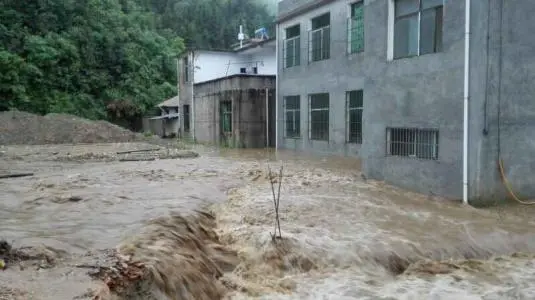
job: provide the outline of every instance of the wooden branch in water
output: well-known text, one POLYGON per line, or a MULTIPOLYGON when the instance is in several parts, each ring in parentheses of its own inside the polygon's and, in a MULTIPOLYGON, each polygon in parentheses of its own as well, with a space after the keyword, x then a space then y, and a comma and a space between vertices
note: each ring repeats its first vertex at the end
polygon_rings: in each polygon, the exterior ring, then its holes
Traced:
POLYGON ((11 178, 23 177, 32 176, 35 174, 33 173, 16 173, 12 174, 0 174, 0 179, 11 178))
POLYGON ((136 150, 122 151, 116 152, 116 154, 127 154, 131 153, 144 152, 158 151, 161 149, 159 148, 154 148, 150 149, 140 149, 136 150))
POLYGON ((280 225, 279 207, 280 201, 280 191, 282 182, 283 172, 283 167, 282 165, 279 172, 278 181, 278 192, 276 196, 275 193, 275 188, 274 186, 275 182, 274 182, 272 174, 271 169, 268 164, 268 174, 270 182, 272 192, 275 214, 275 228, 274 233, 272 236, 273 242, 277 238, 282 239, 282 235, 280 225), (278 228, 279 233, 277 237, 277 230, 278 228))
POLYGON ((282 183, 283 171, 283 167, 282 164, 280 169, 279 176, 279 182, 277 198, 276 207, 276 215, 277 223, 279 231, 279 238, 282 238, 282 235, 280 225, 279 211, 280 195, 280 191, 282 183))
POLYGON ((124 162, 141 161, 153 161, 156 159, 153 157, 149 158, 124 158, 119 160, 119 161, 124 162))

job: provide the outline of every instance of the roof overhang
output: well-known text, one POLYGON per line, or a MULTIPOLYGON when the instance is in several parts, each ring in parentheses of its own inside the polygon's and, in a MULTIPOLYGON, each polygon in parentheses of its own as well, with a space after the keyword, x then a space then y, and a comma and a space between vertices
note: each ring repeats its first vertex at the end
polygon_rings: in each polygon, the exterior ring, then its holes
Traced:
POLYGON ((337 1, 335 0, 317 0, 307 4, 299 7, 287 13, 280 16, 276 19, 276 23, 281 23, 291 19, 295 17, 310 11, 325 5, 337 1))
POLYGON ((172 113, 168 114, 159 116, 152 117, 150 118, 151 120, 166 119, 179 118, 180 114, 178 113, 172 113))

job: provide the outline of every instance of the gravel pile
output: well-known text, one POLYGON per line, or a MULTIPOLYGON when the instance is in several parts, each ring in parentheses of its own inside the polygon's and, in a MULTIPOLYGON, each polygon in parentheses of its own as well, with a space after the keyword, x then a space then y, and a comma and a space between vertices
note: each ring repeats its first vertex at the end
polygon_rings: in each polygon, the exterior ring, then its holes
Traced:
POLYGON ((30 113, 17 111, 10 111, 6 112, 0 112, 0 145, 29 145, 85 143, 131 142, 143 140, 143 135, 135 133, 121 127, 105 121, 93 121, 66 114, 49 114, 45 116, 35 115, 30 113))

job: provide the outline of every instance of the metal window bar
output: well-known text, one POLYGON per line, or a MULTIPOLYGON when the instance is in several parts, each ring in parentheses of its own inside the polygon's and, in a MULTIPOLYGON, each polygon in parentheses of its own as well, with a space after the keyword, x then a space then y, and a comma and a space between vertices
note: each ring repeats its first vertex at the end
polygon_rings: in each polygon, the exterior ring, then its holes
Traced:
MULTIPOLYGON (((397 4, 405 2, 407 3, 411 0, 396 0, 395 4, 396 6, 394 20, 394 59, 405 58, 415 56, 419 56, 424 54, 433 53, 441 51, 442 45, 443 12, 444 0, 416 0, 417 4, 413 9, 413 11, 405 12, 398 12, 397 4), (403 49, 407 51, 400 53, 396 46, 404 40, 408 40, 410 35, 402 36, 401 35, 399 27, 402 22, 405 22, 416 17, 417 19, 417 27, 416 31, 417 39, 416 53, 411 53, 410 49, 403 49), (428 28, 426 26, 422 26, 422 16, 429 13, 434 13, 434 32, 431 49, 422 51, 422 31, 428 28)), ((410 41, 405 41, 408 48, 410 41)))
POLYGON ((309 31, 309 63, 311 62, 329 59, 330 57, 330 48, 331 44, 330 33, 330 26, 324 26, 324 27, 317 29, 309 31))
POLYGON ((300 96, 287 96, 285 98, 284 109, 285 113, 284 117, 285 119, 285 138, 298 138, 301 136, 300 127, 300 96))
POLYGON ((439 142, 438 137, 439 131, 435 129, 400 128, 387 128, 387 139, 386 143, 387 147, 387 156, 398 156, 415 158, 429 160, 438 160, 438 150, 439 142))
POLYGON ((357 90, 355 91, 348 91, 346 94, 346 142, 349 143, 362 144, 363 137, 362 130, 363 124, 362 120, 363 112, 363 90, 357 90))
POLYGON ((329 141, 329 94, 325 93, 323 94, 315 94, 309 96, 309 140, 318 140, 329 141))
POLYGON ((296 37, 289 38, 285 40, 284 41, 284 45, 283 50, 284 68, 288 68, 301 65, 300 64, 300 36, 294 36, 296 37))
POLYGON ((348 45, 348 54, 356 53, 364 51, 364 6, 362 2, 360 2, 351 7, 352 13, 351 11, 352 16, 348 19, 347 23, 348 45))

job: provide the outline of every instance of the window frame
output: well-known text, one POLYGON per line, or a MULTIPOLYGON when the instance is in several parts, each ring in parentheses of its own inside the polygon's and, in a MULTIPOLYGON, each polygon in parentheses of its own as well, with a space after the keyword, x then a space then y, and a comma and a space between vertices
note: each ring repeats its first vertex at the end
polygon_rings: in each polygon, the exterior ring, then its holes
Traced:
POLYGON ((346 91, 346 106, 345 104, 346 110, 346 143, 351 144, 362 144, 363 140, 363 119, 364 97, 364 93, 362 89, 354 90, 346 91), (355 123, 360 124, 360 132, 357 132, 357 138, 352 140, 351 129, 351 125, 352 123, 350 119, 351 113, 353 111, 360 111, 360 120, 355 123), (361 100, 360 106, 351 107, 351 92, 356 92, 358 97, 359 93, 361 100))
POLYGON ((296 23, 295 25, 289 26, 285 28, 285 35, 286 37, 283 42, 283 61, 284 59, 283 68, 285 69, 293 67, 300 66, 301 62, 301 25, 296 23), (288 66, 288 59, 289 61, 288 52, 288 43, 294 42, 292 49, 293 54, 292 58, 293 64, 288 66), (296 28, 297 26, 299 34, 290 36, 288 34, 289 30, 296 28))
POLYGON ((319 61, 331 59, 331 12, 325 12, 325 13, 318 15, 310 20, 311 25, 311 29, 308 34, 308 49, 309 47, 308 56, 308 60, 309 64, 313 62, 317 62, 319 61), (325 25, 315 28, 314 22, 328 16, 329 24, 325 25), (320 49, 314 49, 315 42, 314 41, 314 34, 320 31, 320 49), (325 32, 328 32, 328 40, 327 47, 325 47, 325 32), (318 59, 315 59, 315 54, 318 50, 320 54, 318 59))
POLYGON ((352 54, 361 53, 365 51, 365 14, 364 10, 365 6, 364 4, 364 0, 359 0, 349 4, 349 15, 347 23, 347 37, 348 41, 347 48, 347 53, 352 54), (353 22, 358 21, 355 16, 352 16, 354 9, 353 9, 355 4, 362 8, 362 18, 361 22, 362 22, 361 32, 353 30, 353 22), (354 34, 361 34, 362 38, 362 47, 355 50, 353 50, 352 45, 354 38, 355 40, 354 34))
POLYGON ((391 157, 398 157, 415 159, 424 160, 432 160, 437 161, 439 158, 439 130, 436 128, 423 128, 401 127, 386 127, 386 150, 385 155, 391 157), (421 155, 419 154, 423 153, 418 148, 423 146, 420 141, 422 134, 432 134, 432 139, 431 143, 424 144, 432 150, 432 155, 429 157, 421 155), (412 137, 409 142, 405 141, 399 141, 393 142, 392 140, 393 130, 396 130, 400 132, 404 132, 412 134, 412 137), (402 144, 404 143, 410 145, 410 153, 404 154, 394 154, 392 150, 393 143, 402 144))
POLYGON ((309 123, 308 129, 309 133, 308 136, 310 141, 329 141, 330 137, 330 94, 328 93, 316 93, 308 95, 309 116, 308 125, 309 123), (321 122, 321 124, 326 124, 326 137, 315 137, 321 134, 313 134, 312 129, 314 123, 312 119, 313 112, 320 112, 323 111, 327 111, 327 118, 326 122, 321 122), (313 97, 321 96, 325 96, 326 94, 328 102, 327 107, 312 108, 313 97))
POLYGON ((292 95, 288 96, 284 96, 284 138, 293 139, 300 139, 301 137, 301 99, 300 95, 292 95), (287 117, 288 113, 292 113, 293 117, 293 134, 288 134, 288 121, 287 117), (288 108, 287 102, 290 98, 297 99, 297 108, 288 108), (296 122, 296 116, 299 116, 299 122, 296 122))
POLYGON ((397 17, 396 4, 399 0, 390 0, 389 3, 390 25, 389 25, 391 33, 389 33, 390 46, 388 57, 389 55, 389 60, 395 60, 416 57, 428 54, 437 53, 441 52, 443 48, 444 9, 444 1, 439 5, 432 6, 427 8, 423 8, 423 0, 418 0, 418 9, 414 12, 408 13, 397 17), (417 17, 417 54, 410 54, 396 55, 396 34, 398 21, 417 17), (421 45, 422 19, 422 13, 433 11, 440 11, 440 24, 438 24, 439 19, 438 14, 435 14, 435 31, 433 43, 434 48, 432 52, 422 53, 421 45))

